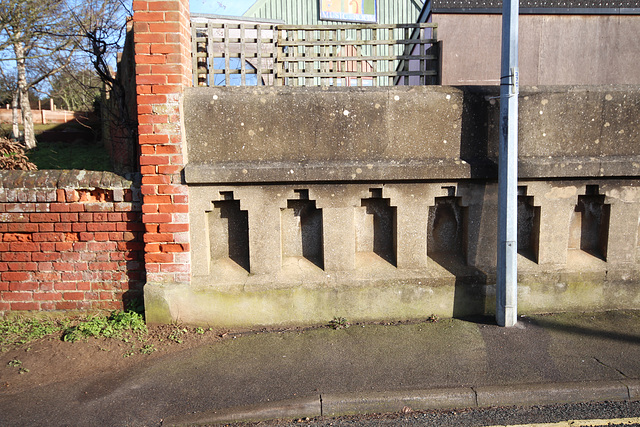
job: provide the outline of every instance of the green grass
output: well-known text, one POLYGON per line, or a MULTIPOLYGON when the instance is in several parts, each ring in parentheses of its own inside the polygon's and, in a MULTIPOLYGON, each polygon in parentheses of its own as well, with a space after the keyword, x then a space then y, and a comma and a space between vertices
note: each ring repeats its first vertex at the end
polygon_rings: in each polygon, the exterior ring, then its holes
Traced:
MULTIPOLYGON (((43 132, 53 130, 63 130, 67 128, 81 130, 85 129, 82 125, 72 122, 64 124, 51 123, 47 124, 34 124, 34 131, 37 136, 43 132)), ((12 129, 12 125, 9 123, 0 123, 0 134, 9 135, 12 129)), ((21 132, 24 129, 22 125, 18 125, 21 132)))
MULTIPOLYGON (((69 169, 79 169, 99 171, 113 171, 108 153, 103 145, 95 142, 84 142, 80 141, 74 142, 61 142, 38 141, 37 148, 26 152, 28 159, 36 165, 38 169, 54 169, 58 170, 69 169)), ((76 123, 63 124, 65 125, 58 124, 34 125, 36 138, 45 131, 62 131, 66 129, 87 130, 76 123)), ((11 130, 11 124, 0 124, 0 135, 8 135, 11 130)))
POLYGON ((104 146, 93 143, 87 144, 83 143, 39 142, 36 148, 26 153, 30 161, 35 164, 40 170, 45 169, 79 169, 99 171, 112 171, 110 160, 104 146))

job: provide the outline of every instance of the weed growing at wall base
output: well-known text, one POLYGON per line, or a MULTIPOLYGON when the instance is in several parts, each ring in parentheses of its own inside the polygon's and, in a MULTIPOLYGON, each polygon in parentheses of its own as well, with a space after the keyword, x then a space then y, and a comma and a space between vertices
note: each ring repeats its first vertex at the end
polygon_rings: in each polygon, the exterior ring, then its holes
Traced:
POLYGON ((345 329, 351 326, 350 325, 350 324, 345 317, 334 317, 334 319, 329 322, 329 326, 334 329, 338 330, 339 329, 345 329))
MULTIPOLYGON (((14 317, 0 320, 0 351, 7 351, 12 347, 23 345, 46 337, 60 339, 66 342, 74 342, 91 338, 102 338, 119 340, 127 343, 132 342, 132 349, 136 348, 135 342, 146 344, 148 337, 148 331, 142 315, 131 311, 114 311, 107 315, 97 315, 86 317, 56 319, 40 318, 26 318, 14 317)), ((142 347, 139 352, 146 354, 153 352, 148 348, 142 347)))
MULTIPOLYGON (((50 319, 45 317, 31 318, 14 317, 0 319, 0 351, 7 352, 18 349, 27 352, 31 350, 31 343, 40 340, 50 340, 63 341, 69 345, 85 343, 95 340, 101 350, 110 351, 114 348, 125 347, 123 357, 129 357, 135 354, 148 355, 161 350, 167 345, 176 344, 182 344, 188 340, 200 340, 210 333, 214 333, 212 328, 200 327, 186 327, 182 325, 175 325, 153 328, 151 332, 147 327, 142 314, 132 311, 123 311, 117 310, 107 314, 50 319), (115 341, 110 346, 109 341, 115 341)), ((20 373, 29 372, 23 366, 20 373)), ((10 368, 17 368, 17 365, 6 365, 10 368)))
POLYGON ((86 339, 90 337, 102 337, 119 339, 129 343, 133 333, 137 337, 139 341, 143 341, 143 336, 147 334, 147 328, 141 314, 133 312, 113 311, 109 317, 97 316, 92 316, 87 319, 65 329, 63 333, 62 340, 69 342, 74 342, 80 339, 86 339))
POLYGON ((0 319, 0 349, 4 350, 11 345, 22 345, 62 331, 64 327, 64 322, 50 319, 22 318, 0 319))

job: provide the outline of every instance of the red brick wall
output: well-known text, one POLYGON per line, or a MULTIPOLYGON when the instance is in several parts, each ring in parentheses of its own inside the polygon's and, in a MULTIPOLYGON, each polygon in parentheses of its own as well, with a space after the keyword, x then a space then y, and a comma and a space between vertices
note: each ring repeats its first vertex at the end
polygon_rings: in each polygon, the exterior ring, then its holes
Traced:
POLYGON ((126 299, 141 296, 144 283, 189 283, 191 270, 189 248, 188 188, 182 181, 181 173, 186 161, 183 151, 183 133, 180 108, 183 89, 192 85, 189 0, 133 0, 133 20, 140 176, 142 182, 136 187, 119 176, 109 173, 80 171, 42 171, 34 172, 0 171, 2 182, 0 189, 0 314, 20 310, 120 309, 126 299))
POLYGON ((188 283, 190 279, 189 231, 188 214, 188 189, 182 182, 180 174, 185 164, 182 145, 183 139, 180 115, 180 105, 183 88, 191 85, 191 57, 189 0, 162 1, 156 0, 133 0, 134 37, 140 153, 140 165, 142 177, 143 217, 145 228, 145 263, 148 283, 188 283))
POLYGON ((35 310, 61 310, 112 309, 123 308, 123 301, 141 296, 144 276, 141 212, 139 190, 128 180, 107 172, 67 171, 0 171, 1 186, 0 191, 0 314, 12 311, 35 310))
POLYGON ((133 35, 133 22, 127 22, 127 31, 122 53, 119 57, 115 81, 107 93, 102 94, 104 105, 101 110, 102 118, 102 139, 109 154, 114 167, 114 171, 118 173, 135 172, 139 171, 138 159, 139 155, 137 136, 137 119, 136 92, 133 35))

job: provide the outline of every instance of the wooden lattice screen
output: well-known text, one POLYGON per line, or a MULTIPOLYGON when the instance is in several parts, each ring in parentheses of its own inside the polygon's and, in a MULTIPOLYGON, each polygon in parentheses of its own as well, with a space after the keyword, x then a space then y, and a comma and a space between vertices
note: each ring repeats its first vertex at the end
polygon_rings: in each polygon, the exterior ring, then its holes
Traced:
POLYGON ((192 37, 194 85, 205 86, 228 85, 296 85, 317 86, 322 85, 345 86, 387 86, 396 84, 415 85, 439 84, 440 74, 439 44, 436 39, 437 24, 430 23, 382 25, 376 24, 365 25, 359 24, 301 26, 270 24, 236 23, 217 23, 206 20, 192 22, 192 37))
POLYGON ((192 63, 194 78, 194 85, 201 86, 240 85, 274 85, 275 40, 276 30, 275 25, 269 24, 234 23, 218 23, 203 19, 192 22, 192 63))
POLYGON ((429 24, 359 25, 332 25, 300 26, 282 25, 278 26, 276 84, 283 85, 332 85, 355 86, 386 86, 394 84, 394 77, 408 77, 401 82, 409 85, 409 75, 420 79, 412 84, 435 84, 437 79, 436 30, 437 24, 429 24))

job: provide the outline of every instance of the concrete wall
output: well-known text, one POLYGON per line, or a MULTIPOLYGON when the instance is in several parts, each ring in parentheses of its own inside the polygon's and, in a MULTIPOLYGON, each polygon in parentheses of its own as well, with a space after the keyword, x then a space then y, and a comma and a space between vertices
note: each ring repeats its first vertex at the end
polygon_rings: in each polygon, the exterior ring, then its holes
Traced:
MULTIPOLYGON (((238 88, 190 88, 184 94, 184 116, 188 162, 183 174, 190 196, 192 276, 190 284, 160 283, 145 286, 146 318, 152 322, 179 321, 226 326, 323 323, 338 315, 353 320, 419 318, 434 314, 450 316, 492 312, 495 300, 497 93, 493 88, 401 87, 380 89, 238 88)), ((640 93, 635 86, 523 88, 520 103, 519 306, 522 313, 640 307, 638 287, 638 224, 640 217, 640 192, 638 188, 640 93)))
MULTIPOLYGON (((519 61, 521 85, 586 85, 609 84, 640 84, 640 68, 635 64, 640 52, 640 18, 630 15, 519 15, 519 61)), ((443 42, 442 83, 448 85, 498 85, 500 74, 501 14, 445 14, 435 13, 432 21, 438 24, 438 38, 443 42)))

